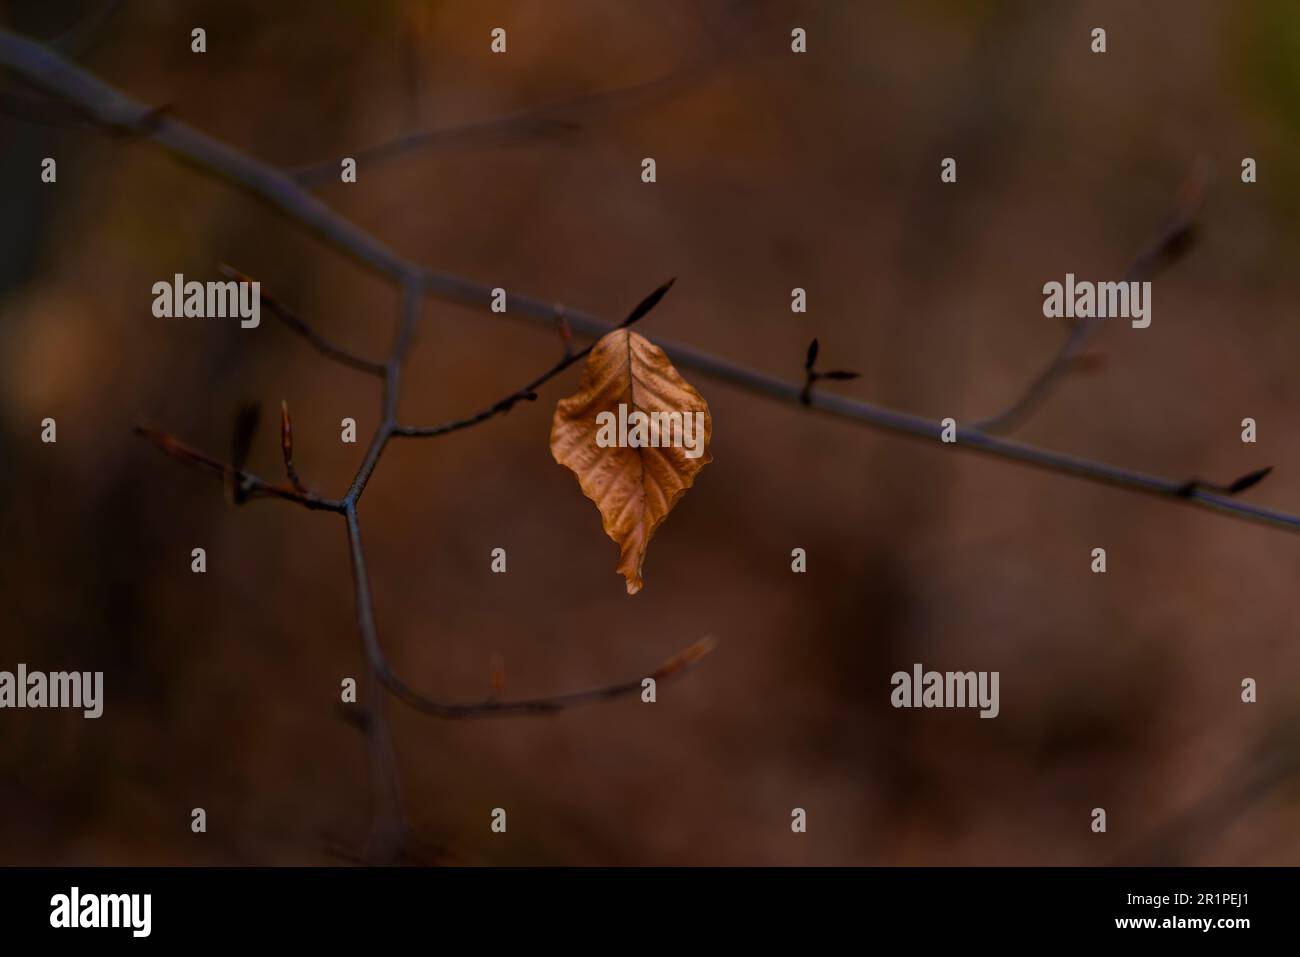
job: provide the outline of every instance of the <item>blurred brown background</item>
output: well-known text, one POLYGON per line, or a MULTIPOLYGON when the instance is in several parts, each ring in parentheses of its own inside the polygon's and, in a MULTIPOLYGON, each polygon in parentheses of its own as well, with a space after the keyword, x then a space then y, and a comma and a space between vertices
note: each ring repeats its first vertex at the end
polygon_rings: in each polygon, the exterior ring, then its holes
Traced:
MULTIPOLYGON (((573 105, 532 131, 450 139, 361 168, 357 185, 321 184, 322 199, 417 262, 617 318, 668 275, 679 283, 640 328, 796 380, 809 338, 821 337, 823 362, 864 373, 837 391, 937 418, 976 419, 1008 404, 1062 340, 1062 324, 1042 318, 1041 284, 1065 275, 1114 280, 1161 219, 1197 155, 1216 164, 1199 246, 1155 282, 1152 327, 1110 323, 1094 343, 1105 369, 1065 381, 1017 438, 1162 475, 1227 479, 1267 464, 1276 471, 1249 499, 1300 511, 1297 249, 1300 8, 1286 0, 1117 2, 414 2, 125 2, 80 62, 136 98, 272 164, 290 168, 337 159, 414 128, 446 128, 667 77, 647 90, 573 105), (958 158, 958 185, 939 184, 941 157, 958 158), (1259 160, 1259 184, 1240 183, 1241 157, 1259 160), (508 29, 508 55, 488 52, 494 26, 508 29), (1092 27, 1107 28, 1109 53, 1088 52, 1092 27), (809 290, 808 315, 790 313, 792 287, 809 290), (1239 441, 1242 417, 1259 420, 1259 444, 1239 441), (659 183, 640 183, 641 157, 657 158, 659 183), (808 30, 809 54, 790 53, 792 27, 808 30), (208 30, 208 53, 188 51, 193 26, 208 30)), ((509 695, 543 694, 631 677, 707 633, 720 649, 649 708, 635 699, 534 719, 445 723, 390 707, 411 824, 429 862, 625 864, 1300 864, 1300 675, 1294 615, 1300 541, 1282 532, 811 416, 683 371, 712 404, 715 456, 649 548, 644 592, 628 599, 596 511, 546 447, 554 402, 577 387, 576 368, 506 417, 443 439, 390 446, 360 508, 383 643, 414 686, 456 700, 484 695, 493 652, 504 656, 509 695), (891 709, 889 675, 918 661, 933 669, 1001 671, 1001 715, 891 709), (488 554, 507 547, 509 574, 490 575, 488 554), (488 831, 494 806, 509 810, 508 835, 488 831), (808 809, 808 834, 790 833, 790 808, 808 809), (1090 833, 1090 809, 1107 808, 1109 833, 1090 833), (808 574, 789 572, 792 547, 808 549, 808 574), (1259 704, 1240 703, 1245 676, 1259 680, 1259 704), (1088 572, 1096 546, 1108 548, 1109 573, 1088 572)), ((0 668, 105 670, 104 718, 49 711, 0 712, 0 863, 333 863, 365 840, 370 802, 365 745, 337 708, 339 680, 362 672, 342 520, 269 501, 234 509, 215 480, 165 458, 129 432, 143 421, 223 456, 240 400, 294 409, 298 470, 323 493, 343 493, 379 411, 374 380, 326 362, 266 316, 255 332, 227 320, 155 320, 150 286, 177 273, 208 280, 228 261, 355 350, 377 355, 389 342, 397 295, 389 285, 259 202, 131 138, 113 135, 55 119, 0 117, 0 668), (339 443, 341 417, 357 418, 362 444, 339 443), (41 157, 58 158, 58 185, 38 183, 41 157), (58 419, 58 445, 39 443, 42 417, 58 419), (190 573, 190 548, 208 549, 209 573, 190 573), (209 833, 189 832, 193 806, 208 809, 209 833)), ((430 301, 406 378, 402 418, 423 425, 477 410, 552 363, 559 341, 546 327, 430 301)), ((93 3, 2 3, 5 27, 46 40, 99 8, 93 3)), ((263 425, 251 467, 280 474, 275 428, 263 425)))

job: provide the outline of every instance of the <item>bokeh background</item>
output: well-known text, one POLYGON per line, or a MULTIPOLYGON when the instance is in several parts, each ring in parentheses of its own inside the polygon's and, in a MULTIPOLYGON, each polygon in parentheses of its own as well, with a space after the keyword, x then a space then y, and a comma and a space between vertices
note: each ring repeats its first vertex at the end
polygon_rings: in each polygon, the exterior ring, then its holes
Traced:
MULTIPOLYGON (((1110 323, 1093 343, 1104 367, 1063 381, 1018 439, 1159 474, 1225 480, 1267 464, 1276 470, 1249 500, 1300 511, 1298 278, 1300 7, 1288 0, 1110 2, 613 2, 609 0, 294 2, 128 0, 78 45, 79 62, 138 99, 272 164, 291 169, 340 158, 403 133, 535 112, 538 122, 453 134, 361 167, 357 184, 319 183, 320 198, 419 263, 616 318, 669 275, 678 285, 641 327, 794 381, 814 334, 825 362, 863 373, 836 391, 934 417, 979 418, 1009 403, 1061 342, 1063 326, 1041 316, 1041 284, 1064 274, 1115 279, 1163 217, 1197 156, 1215 164, 1196 248, 1155 282, 1152 327, 1110 323), (959 184, 939 183, 941 157, 958 158, 959 184), (494 26, 508 29, 508 55, 488 52, 494 26), (1258 159, 1259 183, 1239 182, 1243 156, 1258 159), (1108 53, 1089 53, 1092 27, 1108 29, 1108 53), (808 55, 790 53, 792 27, 808 30, 808 55), (1258 419, 1259 443, 1240 442, 1242 417, 1258 419), (808 314, 789 311, 794 286, 809 290, 808 314), (640 182, 641 157, 657 158, 658 183, 640 182), (208 30, 208 53, 189 52, 192 27, 208 30)), ((651 544, 643 593, 627 597, 596 510, 547 450, 553 402, 577 388, 574 368, 531 403, 466 433, 390 447, 361 505, 381 637, 404 678, 420 689, 459 700, 484 696, 499 653, 510 695, 546 694, 635 676, 704 634, 720 649, 649 707, 634 698, 542 719, 443 723, 391 706, 405 801, 422 862, 459 864, 1300 864, 1300 704, 1295 607, 1300 541, 1286 533, 805 414, 682 370, 712 404, 714 458, 651 544), (934 669, 1001 671, 1001 715, 891 709, 889 674, 919 661, 934 669), (1089 573, 1090 549, 1108 548, 1108 574, 1089 573), (808 834, 790 833, 791 808, 808 809, 808 834), (1241 678, 1259 680, 1259 703, 1240 702, 1241 678), (487 827, 495 806, 509 810, 507 836, 487 827), (488 571, 496 546, 508 548, 509 574, 488 571), (1090 832, 1091 808, 1107 808, 1109 833, 1090 832), (808 574, 789 571, 794 546, 808 549, 808 574)), ((371 802, 364 740, 339 713, 339 680, 362 672, 343 522, 271 501, 232 507, 217 481, 162 456, 130 431, 145 422, 223 456, 240 401, 264 405, 250 467, 280 475, 274 411, 285 398, 294 412, 298 469, 319 490, 342 494, 379 413, 375 381, 325 361, 268 317, 251 333, 228 321, 154 319, 150 286, 177 273, 208 280, 228 261, 350 348, 379 355, 392 333, 396 291, 265 205, 134 138, 106 134, 4 75, 0 169, 0 668, 105 670, 106 714, 98 722, 56 712, 0 712, 0 864, 339 864, 365 844, 371 802), (339 443, 341 417, 356 417, 363 444, 339 443), (58 158, 58 185, 38 182, 41 157, 58 158), (190 573, 190 549, 207 548, 208 574, 190 573), (58 419, 58 444, 38 441, 43 417, 58 419), (189 832, 194 806, 208 810, 208 834, 189 832)), ((429 301, 405 381, 402 418, 429 424, 479 409, 551 364, 560 342, 546 326, 429 301)), ((100 3, 0 3, 5 28, 50 40, 100 10, 100 3)))

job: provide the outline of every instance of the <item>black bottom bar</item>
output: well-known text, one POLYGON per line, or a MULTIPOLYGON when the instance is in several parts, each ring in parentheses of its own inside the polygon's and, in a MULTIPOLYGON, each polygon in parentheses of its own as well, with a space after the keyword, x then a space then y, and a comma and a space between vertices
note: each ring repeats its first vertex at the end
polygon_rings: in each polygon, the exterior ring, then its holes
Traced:
POLYGON ((494 950, 509 941, 539 945, 553 941, 597 946, 604 933, 665 945, 695 932, 722 932, 733 944, 748 938, 771 943, 769 935, 783 931, 809 935, 809 942, 845 934, 853 941, 887 940, 901 933, 929 945, 940 941, 993 943, 1043 940, 1043 935, 1142 942, 1212 940, 1224 946, 1278 937, 1287 931, 1300 883, 1295 869, 1083 869, 1079 868, 955 869, 333 869, 149 868, 17 869, 0 869, 0 918, 6 944, 38 939, 96 947, 102 944, 292 942, 299 945, 399 939, 435 947, 464 943, 494 950))

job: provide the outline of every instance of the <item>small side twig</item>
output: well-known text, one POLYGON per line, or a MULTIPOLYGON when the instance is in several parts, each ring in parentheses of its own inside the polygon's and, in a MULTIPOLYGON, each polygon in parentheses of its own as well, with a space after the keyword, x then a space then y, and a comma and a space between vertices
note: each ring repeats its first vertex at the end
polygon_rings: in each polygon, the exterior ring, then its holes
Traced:
POLYGON ((170 434, 153 428, 138 425, 133 428, 133 433, 147 439, 163 452, 180 461, 218 475, 239 490, 239 501, 267 497, 291 501, 313 510, 324 510, 342 513, 345 504, 340 500, 326 498, 288 486, 276 485, 231 464, 217 459, 186 444, 170 434))
MULTIPOLYGON (((399 677, 391 666, 379 642, 364 551, 355 507, 350 505, 344 508, 357 597, 358 620, 368 665, 379 682, 391 693, 414 710, 443 719, 461 719, 551 714, 576 706, 591 704, 641 693, 643 677, 597 688, 545 697, 507 701, 486 700, 472 703, 450 703, 433 698, 414 689, 399 677)), ((717 646, 710 636, 697 642, 661 664, 647 676, 660 680, 678 677, 717 646)))
POLYGON ((816 372, 815 365, 819 350, 819 341, 815 337, 810 344, 807 351, 804 365, 805 381, 799 396, 799 401, 806 406, 811 405, 813 387, 816 382, 823 379, 837 381, 849 381, 859 377, 860 373, 844 370, 832 370, 825 372, 816 372))
MULTIPOLYGON (((261 288, 259 302, 274 317, 295 333, 302 337, 324 356, 347 366, 374 375, 384 375, 386 364, 359 356, 352 352, 335 344, 319 333, 276 297, 261 288)), ((226 264, 222 264, 218 270, 223 276, 238 282, 253 282, 250 277, 226 264)))
POLYGON ((301 481, 295 468, 293 456, 293 440, 292 423, 286 400, 282 400, 281 409, 281 445, 284 464, 287 476, 293 486, 297 491, 305 493, 307 489, 301 481))
MULTIPOLYGON (((547 135, 572 133, 583 128, 575 116, 584 114, 591 119, 599 120, 601 111, 610 116, 629 105, 646 105, 684 89, 722 62, 722 56, 709 50, 659 78, 616 89, 587 93, 541 105, 522 111, 445 128, 407 132, 390 140, 349 153, 360 164, 372 165, 392 160, 412 151, 432 148, 466 146, 547 135)), ((302 186, 314 187, 337 177, 339 167, 337 158, 302 166, 288 173, 302 186)))
POLYGON ((1270 474, 1272 470, 1272 465, 1246 474, 1226 485, 1222 485, 1195 478, 1190 480, 1181 487, 1176 494, 1182 497, 1191 497, 1197 490, 1204 490, 1228 496, 1235 495, 1257 484, 1270 474))
MULTIPOLYGON (((1179 189, 1174 209, 1154 235, 1141 249, 1120 280, 1125 283, 1147 280, 1185 255, 1196 242, 1195 218, 1201 206, 1212 173, 1207 159, 1199 158, 1179 189)), ((1000 413, 978 421, 974 427, 988 434, 1004 432, 1025 419, 1046 397, 1055 383, 1066 374, 1079 370, 1084 348, 1100 327, 1101 321, 1096 318, 1076 320, 1066 340, 1044 369, 1030 383, 1023 393, 1000 413)))
MULTIPOLYGON (((520 401, 534 401, 538 398, 536 390, 568 368, 586 357, 594 347, 594 343, 576 352, 569 349, 570 337, 564 336, 565 352, 559 361, 524 385, 475 414, 433 426, 419 427, 396 425, 392 431, 393 436, 408 437, 435 437, 470 427, 498 415, 507 413, 520 401)), ((616 328, 626 328, 639 321, 658 304, 675 283, 675 276, 657 288, 640 302, 616 328)), ((567 323, 562 329, 567 330, 567 323)))

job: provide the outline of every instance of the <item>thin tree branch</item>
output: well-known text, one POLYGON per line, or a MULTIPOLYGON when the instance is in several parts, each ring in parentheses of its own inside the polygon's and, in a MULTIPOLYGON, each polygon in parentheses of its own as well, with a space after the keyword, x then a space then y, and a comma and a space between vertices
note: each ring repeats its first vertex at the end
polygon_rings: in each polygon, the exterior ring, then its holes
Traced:
MULTIPOLYGON (((301 336, 319 352, 326 357, 352 368, 374 375, 384 375, 385 363, 367 359, 336 345, 317 332, 281 301, 262 288, 259 295, 260 305, 268 309, 269 313, 292 331, 301 336)), ((238 282, 252 282, 250 277, 228 265, 222 264, 218 270, 224 276, 238 282)))
POLYGON ((469 703, 450 703, 437 700, 414 690, 395 673, 384 654, 379 640, 359 524, 355 507, 349 505, 345 510, 357 598, 358 619, 368 663, 383 685, 400 700, 417 711, 440 718, 455 719, 553 714, 568 708, 641 694, 644 677, 661 681, 681 676, 697 662, 716 648, 716 642, 711 636, 701 639, 658 666, 648 674, 607 686, 546 697, 508 701, 486 700, 469 703))
MULTIPOLYGON (((0 30, 0 65, 84 106, 105 125, 137 132, 206 172, 227 179, 260 196, 332 244, 377 271, 404 283, 417 283, 427 295, 489 310, 494 298, 491 285, 428 270, 410 262, 303 190, 292 178, 127 97, 84 70, 31 41, 0 30)), ((1185 481, 1165 479, 1008 440, 970 427, 959 431, 959 442, 944 447, 978 452, 1043 469, 1146 494, 1157 495, 1240 519, 1300 532, 1300 515, 1251 506, 1200 490, 1184 496, 1185 481)), ((693 369, 758 395, 791 404, 801 404, 801 387, 681 344, 656 339, 657 344, 681 367, 693 369)), ((936 421, 832 394, 815 393, 807 405, 826 414, 904 436, 941 443, 941 430, 936 421)), ((516 293, 510 297, 510 315, 555 323, 554 303, 516 293)), ((564 316, 573 330, 596 338, 617 327, 588 313, 566 309, 564 316)))
POLYGON ((536 389, 591 352, 590 346, 580 352, 562 359, 549 369, 526 384, 483 410, 466 417, 447 421, 437 425, 420 427, 397 425, 391 433, 398 437, 435 437, 477 425, 497 415, 507 413, 520 401, 534 401, 538 398, 536 389))
MULTIPOLYGON (((520 401, 535 401, 537 397, 536 389, 588 355, 594 347, 594 343, 575 353, 571 350, 570 337, 565 334, 568 328, 567 324, 561 327, 565 350, 564 355, 553 366, 518 389, 477 413, 467 417, 428 427, 415 427, 395 425, 392 430, 392 435, 404 437, 435 437, 476 425, 497 415, 507 413, 520 401)), ((655 307, 676 281, 674 277, 656 289, 635 307, 617 328, 627 328, 639 321, 655 307)))
MULTIPOLYGON (((706 75, 721 62, 721 57, 714 55, 700 57, 661 77, 620 88, 583 94, 529 108, 525 110, 445 128, 409 132, 382 143, 345 154, 368 167, 393 160, 415 150, 448 147, 467 147, 506 140, 574 132, 582 129, 582 124, 570 117, 576 113, 596 122, 622 112, 632 105, 644 107, 670 96, 706 75)), ((339 157, 293 169, 289 174, 301 185, 313 188, 339 176, 339 157)))
POLYGON ((383 862, 398 862, 407 857, 409 830, 402 800, 399 768, 388 719, 386 694, 378 675, 368 665, 366 675, 365 731, 370 756, 371 788, 375 805, 372 816, 372 826, 367 845, 367 860, 383 862))
MULTIPOLYGON (((24 121, 53 127, 93 127, 96 123, 82 108, 48 95, 9 90, 0 90, 0 112, 24 121)), ((48 41, 49 47, 70 59, 77 59, 88 53, 101 37, 101 29, 121 7, 121 0, 108 0, 94 11, 71 24, 64 32, 48 41)))
POLYGON ((233 485, 242 499, 271 497, 294 502, 309 509, 343 513, 344 501, 325 498, 308 491, 288 486, 275 485, 255 475, 213 457, 184 443, 168 433, 144 426, 134 426, 133 433, 147 439, 162 451, 178 460, 221 476, 233 485))
MULTIPOLYGON (((1122 283, 1146 281, 1185 254, 1195 240, 1195 218, 1201 206, 1210 178, 1210 163, 1202 156, 1195 163, 1180 188, 1174 209, 1155 234, 1139 252, 1124 274, 1122 283)), ((976 428, 989 433, 1006 431, 1023 421, 1047 396, 1053 385, 1076 367, 1084 349, 1101 325, 1101 319, 1095 318, 1077 319, 1066 340, 1045 368, 1030 383, 1027 389, 1010 406, 999 413, 976 423, 976 428)))

